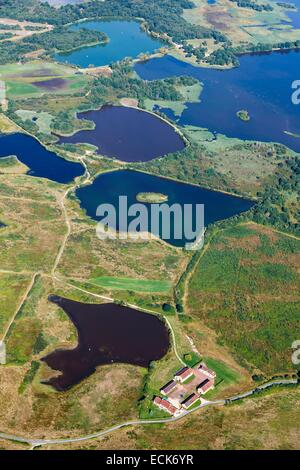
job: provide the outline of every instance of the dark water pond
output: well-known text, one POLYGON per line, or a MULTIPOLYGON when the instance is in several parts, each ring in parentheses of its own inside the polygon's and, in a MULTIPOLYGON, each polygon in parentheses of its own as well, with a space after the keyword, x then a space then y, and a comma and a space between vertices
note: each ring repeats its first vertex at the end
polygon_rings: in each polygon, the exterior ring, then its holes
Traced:
POLYGON ((81 113, 77 116, 80 118, 95 121, 96 126, 94 130, 82 131, 78 132, 70 137, 64 137, 60 139, 60 143, 87 143, 92 144, 98 147, 101 154, 128 162, 137 161, 147 161, 160 156, 183 149, 185 145, 181 137, 170 125, 154 115, 132 108, 120 106, 104 106, 100 110, 81 113))
MULTIPOLYGON (((300 53, 295 51, 290 52, 249 55, 240 57, 240 67, 234 69, 223 71, 196 67, 167 56, 136 64, 135 69, 143 79, 152 80, 173 76, 187 75, 195 77, 205 84, 200 103, 188 104, 178 122, 183 125, 192 125, 207 128, 213 132, 243 139, 282 143, 300 153, 300 139, 286 134, 285 130, 294 134, 300 134, 300 105, 292 104, 292 85, 293 81, 300 79, 299 73, 300 67, 300 53), (247 110, 251 118, 250 122, 243 122, 236 116, 236 112, 243 109, 247 110)), ((170 110, 164 110, 168 116, 175 118, 170 110)))
POLYGON ((0 135, 0 158, 12 155, 16 155, 18 159, 30 169, 28 174, 33 176, 46 178, 59 183, 70 183, 74 178, 83 174, 84 170, 83 166, 79 163, 68 161, 60 157, 53 152, 48 150, 35 139, 27 134, 17 133, 16 134, 0 135))
MULTIPOLYGON (((205 204, 205 226, 219 220, 228 218, 247 210, 253 206, 253 202, 245 199, 183 183, 179 183, 168 179, 161 178, 143 173, 127 170, 118 171, 106 173, 98 176, 92 184, 78 189, 76 194, 80 201, 82 209, 85 209, 88 215, 95 220, 99 220, 96 215, 97 206, 105 202, 111 204, 115 207, 118 215, 119 200, 119 196, 124 195, 128 197, 128 206, 137 202, 136 197, 139 192, 149 192, 160 193, 168 196, 168 204, 178 203, 182 206, 185 204, 205 204)), ((165 240, 176 246, 182 247, 189 241, 184 238, 180 240, 174 238, 174 236, 165 240)), ((156 234, 163 238, 161 231, 156 234)), ((134 217, 128 217, 130 222, 134 217)), ((149 208, 149 203, 145 205, 149 208)), ((118 222, 116 228, 119 229, 118 222)))
POLYGON ((65 62, 79 66, 81 68, 85 68, 90 65, 97 66, 101 66, 110 64, 128 57, 134 58, 143 53, 152 53, 164 45, 162 41, 154 39, 142 30, 139 23, 134 21, 91 21, 74 25, 69 29, 74 30, 82 28, 103 32, 109 37, 109 42, 105 44, 82 48, 66 54, 56 54, 54 58, 58 61, 65 62))
POLYGON ((49 299, 63 309, 75 326, 78 332, 78 346, 72 350, 57 350, 47 356, 43 359, 52 369, 60 371, 61 375, 51 379, 48 383, 60 391, 66 390, 78 383, 95 372, 97 366, 114 363, 126 363, 148 368, 150 362, 161 359, 167 352, 169 348, 169 334, 165 323, 156 316, 115 304, 107 304, 97 305, 80 303, 52 295, 49 299))

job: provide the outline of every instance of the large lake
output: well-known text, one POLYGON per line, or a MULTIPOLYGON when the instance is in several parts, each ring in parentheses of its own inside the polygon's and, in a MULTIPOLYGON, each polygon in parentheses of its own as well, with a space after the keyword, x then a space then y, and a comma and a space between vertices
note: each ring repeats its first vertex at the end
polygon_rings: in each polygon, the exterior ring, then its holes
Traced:
POLYGON ((65 54, 56 54, 54 58, 58 61, 65 62, 79 66, 81 68, 85 68, 90 65, 97 66, 101 66, 110 64, 128 57, 136 58, 140 53, 152 53, 164 45, 163 42, 153 38, 142 30, 139 23, 134 21, 90 21, 71 26, 70 29, 73 30, 84 28, 103 32, 109 37, 109 42, 105 44, 82 48, 65 54))
POLYGON ((62 349, 54 351, 43 359, 52 369, 60 371, 60 375, 51 379, 47 382, 60 391, 67 390, 93 373, 99 365, 118 363, 127 363, 143 367, 148 367, 150 362, 161 359, 167 352, 169 348, 169 334, 165 323, 153 315, 115 304, 85 304, 52 295, 49 299, 63 309, 75 326, 78 332, 78 346, 71 350, 62 349))
MULTIPOLYGON (((120 170, 122 171, 109 172, 98 176, 91 185, 85 186, 77 189, 76 195, 80 201, 82 208, 86 210, 87 215, 96 220, 100 220, 96 215, 97 208, 100 204, 107 203, 111 204, 115 207, 118 217, 119 196, 127 196, 128 200, 128 206, 137 202, 136 196, 141 192, 149 192, 160 193, 168 196, 168 204, 179 203, 183 208, 183 204, 203 204, 205 205, 205 226, 219 220, 228 218, 247 210, 253 206, 253 202, 245 199, 183 183, 176 182, 171 180, 129 170, 120 170)), ((171 236, 167 241, 175 246, 183 247, 187 242, 194 240, 187 240, 184 238, 179 240, 171 236)), ((156 235, 162 237, 161 229, 156 235)), ((118 221, 115 228, 119 229, 118 221)), ((135 217, 129 217, 129 222, 135 217)), ((149 203, 145 205, 149 208, 149 203)), ((171 228, 171 235, 173 231, 171 228)))
MULTIPOLYGON (((196 78, 205 84, 200 103, 188 103, 178 122, 182 125, 192 125, 206 128, 215 133, 224 134, 229 137, 269 142, 272 141, 284 144, 300 153, 300 138, 287 135, 285 131, 300 135, 300 106, 292 104, 292 84, 294 80, 300 80, 300 53, 295 51, 278 53, 247 55, 240 57, 240 67, 224 71, 202 68, 193 66, 169 56, 154 59, 136 64, 135 70, 143 79, 154 80, 172 76, 188 75, 196 78), (244 122, 236 116, 236 112, 243 109, 247 110, 251 118, 250 122, 244 122)), ((176 118, 170 110, 162 110, 170 117, 176 118)))
POLYGON ((86 119, 94 121, 96 125, 95 129, 86 131, 80 131, 69 137, 61 137, 60 143, 87 143, 92 144, 98 147, 101 154, 106 156, 113 157, 127 162, 140 161, 146 161, 173 152, 178 151, 183 149, 185 145, 179 134, 175 131, 173 127, 161 119, 149 113, 137 109, 120 106, 104 106, 100 110, 94 111, 90 111, 78 114, 79 118, 86 119))
POLYGON ((59 183, 68 183, 74 180, 74 178, 83 174, 84 172, 84 167, 79 163, 65 160, 54 153, 48 150, 35 139, 28 135, 20 133, 14 133, 16 134, 0 135, 0 158, 14 155, 29 168, 28 174, 33 176, 46 178, 59 183))

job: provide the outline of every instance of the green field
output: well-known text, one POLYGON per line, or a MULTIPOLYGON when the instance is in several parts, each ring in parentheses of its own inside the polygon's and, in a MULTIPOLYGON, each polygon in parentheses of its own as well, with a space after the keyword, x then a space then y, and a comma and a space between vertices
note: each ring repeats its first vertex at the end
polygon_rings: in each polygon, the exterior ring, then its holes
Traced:
POLYGON ((33 122, 34 121, 38 127, 39 128, 39 132, 41 132, 45 134, 50 134, 51 132, 51 124, 53 120, 53 116, 46 112, 42 112, 44 111, 39 112, 28 110, 23 110, 21 109, 15 112, 23 121, 29 120, 33 122))
POLYGON ((106 440, 100 438, 89 441, 58 446, 49 446, 42 448, 49 450, 55 449, 80 450, 106 450, 119 449, 121 442, 124 448, 134 450, 138 449, 149 450, 155 449, 164 450, 174 449, 181 450, 191 449, 200 450, 268 450, 272 449, 282 450, 299 449, 300 387, 294 389, 284 388, 277 390, 271 394, 238 402, 229 406, 213 406, 205 408, 188 416, 174 424, 162 425, 142 426, 129 429, 124 429, 109 435, 106 440))
POLYGON ((89 280, 89 282, 104 288, 116 290, 130 290, 138 292, 167 292, 171 287, 171 282, 166 280, 148 280, 140 279, 122 278, 103 276, 89 280))
POLYGON ((187 107, 187 103, 195 103, 200 101, 200 97, 203 88, 201 83, 199 82, 193 85, 189 86, 183 86, 183 85, 175 87, 178 92, 183 96, 181 101, 162 100, 144 99, 144 105, 145 109, 149 111, 153 111, 157 107, 162 108, 166 108, 171 109, 176 117, 180 117, 183 112, 187 107))

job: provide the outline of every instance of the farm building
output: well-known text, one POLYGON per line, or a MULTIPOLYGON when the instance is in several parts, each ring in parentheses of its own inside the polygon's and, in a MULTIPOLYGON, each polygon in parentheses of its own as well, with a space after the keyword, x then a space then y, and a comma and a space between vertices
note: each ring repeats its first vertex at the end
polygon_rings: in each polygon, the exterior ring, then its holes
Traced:
POLYGON ((176 373, 174 377, 176 381, 182 383, 194 375, 194 370, 188 367, 184 367, 176 373))
POLYGON ((183 408, 188 409, 198 401, 199 401, 200 398, 198 394, 194 393, 192 394, 184 400, 181 404, 183 408))
POLYGON ((210 390, 214 388, 214 382, 211 380, 207 378, 198 386, 197 391, 198 393, 203 394, 207 393, 210 390))

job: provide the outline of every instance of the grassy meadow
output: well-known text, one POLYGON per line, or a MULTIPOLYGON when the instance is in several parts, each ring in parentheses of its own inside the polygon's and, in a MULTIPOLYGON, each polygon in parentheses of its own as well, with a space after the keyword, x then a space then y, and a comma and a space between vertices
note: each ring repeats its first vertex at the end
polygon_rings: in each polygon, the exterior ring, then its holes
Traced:
POLYGON ((202 322, 215 331, 217 343, 229 349, 240 364, 252 371, 258 370, 268 376, 293 370, 291 359, 291 344, 296 339, 300 324, 299 307, 299 290, 300 282, 299 271, 300 241, 276 232, 271 229, 253 224, 249 224, 226 229, 216 235, 194 272, 189 286, 188 307, 195 326, 202 322))
POLYGON ((8 133, 15 132, 17 128, 12 121, 9 120, 4 114, 0 113, 0 133, 8 133))

